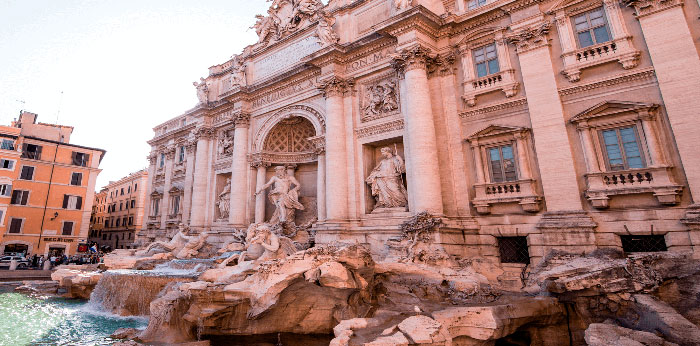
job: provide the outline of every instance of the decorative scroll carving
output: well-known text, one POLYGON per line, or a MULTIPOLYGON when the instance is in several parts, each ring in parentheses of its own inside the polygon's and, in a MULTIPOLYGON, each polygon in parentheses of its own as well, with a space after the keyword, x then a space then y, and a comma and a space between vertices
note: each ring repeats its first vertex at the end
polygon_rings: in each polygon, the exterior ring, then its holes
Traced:
POLYGON ((313 137, 310 137, 306 139, 313 145, 315 154, 320 155, 325 154, 325 136, 317 136, 313 137))
POLYGON ((508 42, 515 45, 518 53, 521 53, 547 45, 549 45, 547 35, 551 27, 551 22, 547 21, 543 21, 538 23, 518 29, 512 34, 507 36, 506 38, 508 42))
POLYGON ((147 158, 150 164, 151 165, 155 165, 157 162, 157 155, 156 153, 152 153, 148 155, 147 158))
POLYGON ((369 121, 397 113, 399 106, 398 92, 397 83, 392 80, 375 83, 366 87, 364 102, 362 107, 363 113, 362 121, 369 121))

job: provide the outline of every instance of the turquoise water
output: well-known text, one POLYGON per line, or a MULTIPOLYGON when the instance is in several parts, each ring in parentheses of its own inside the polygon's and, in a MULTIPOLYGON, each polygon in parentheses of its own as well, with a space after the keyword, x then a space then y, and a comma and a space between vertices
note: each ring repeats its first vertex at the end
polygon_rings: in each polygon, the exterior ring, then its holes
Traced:
POLYGON ((148 321, 144 318, 124 318, 112 315, 102 311, 95 311, 84 301, 62 299, 58 298, 37 298, 15 293, 0 293, 0 346, 57 345, 83 346, 108 345, 116 341, 108 337, 118 328, 145 328, 148 321))

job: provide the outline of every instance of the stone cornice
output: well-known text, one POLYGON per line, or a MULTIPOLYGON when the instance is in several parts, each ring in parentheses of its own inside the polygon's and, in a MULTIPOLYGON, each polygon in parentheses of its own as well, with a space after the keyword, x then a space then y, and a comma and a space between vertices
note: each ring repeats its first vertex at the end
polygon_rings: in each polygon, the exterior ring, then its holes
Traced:
POLYGON ((636 16, 639 18, 663 11, 672 8, 676 7, 683 6, 683 0, 623 0, 622 2, 629 7, 634 8, 636 12, 636 16))
POLYGON ((439 37, 441 33, 441 29, 445 23, 443 19, 433 13, 422 5, 419 5, 404 11, 382 23, 376 25, 378 31, 385 32, 394 37, 396 37, 410 31, 418 31, 427 35, 433 38, 439 37))
POLYGON ((527 102, 526 98, 519 99, 494 105, 484 107, 459 113, 460 118, 470 118, 485 114, 497 112, 501 113, 503 111, 514 108, 520 107, 526 110, 527 102))
POLYGON ((648 69, 636 71, 635 72, 595 81, 587 84, 574 86, 567 88, 559 89, 560 96, 568 96, 592 90, 598 90, 602 88, 608 88, 617 85, 643 80, 654 79, 655 75, 655 72, 653 68, 648 68, 648 69))

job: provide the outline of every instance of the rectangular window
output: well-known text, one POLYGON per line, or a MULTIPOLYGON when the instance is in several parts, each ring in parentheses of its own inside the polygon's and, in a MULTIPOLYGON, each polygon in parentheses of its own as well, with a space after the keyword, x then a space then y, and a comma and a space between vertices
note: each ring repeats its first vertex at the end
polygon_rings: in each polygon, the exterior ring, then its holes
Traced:
POLYGON ((14 140, 8 139, 2 139, 2 141, 0 145, 0 149, 7 150, 15 150, 14 147, 14 140))
POLYGON ((116 227, 119 227, 120 225, 121 219, 117 218, 116 221, 116 227))
POLYGON ((523 236, 519 236, 515 237, 498 237, 498 242, 500 258, 501 263, 519 263, 530 264, 530 258, 527 241, 527 237, 523 236))
POLYGON ((11 204, 18 205, 27 205, 28 199, 29 191, 18 190, 14 190, 12 193, 11 204))
POLYGON ((108 228, 109 226, 109 220, 105 220, 104 225, 105 228, 108 228))
POLYGON ((468 9, 471 10, 472 10, 478 7, 482 6, 486 4, 486 0, 470 0, 468 4, 468 9))
POLYGON ((492 182, 498 182, 513 181, 517 180, 517 175, 513 149, 512 145, 503 146, 487 148, 487 153, 489 158, 492 182))
POLYGON ((584 48, 593 45, 610 41, 610 34, 603 8, 601 7, 573 17, 574 28, 579 46, 579 48, 584 48))
POLYGON ((656 252, 667 251, 667 246, 665 242, 665 235, 621 235, 620 236, 624 253, 643 252, 656 252))
POLYGON ((1 210, 0 208, 0 225, 4 225, 4 220, 5 210, 1 210))
POLYGON ((136 200, 131 200, 131 208, 135 208, 135 204, 136 200))
POLYGON ((64 221, 63 225, 62 234, 62 235, 67 236, 68 236, 72 235, 74 223, 71 221, 64 221))
POLYGON ((80 196, 64 195, 63 203, 62 205, 63 209, 76 210, 80 210, 82 207, 82 197, 80 196))
POLYGON ((37 145, 31 144, 25 144, 27 143, 23 144, 22 153, 21 157, 31 159, 40 160, 41 158, 42 147, 37 145))
POLYGON ((11 196, 12 190, 12 185, 10 184, 0 184, 0 196, 4 196, 7 197, 11 196))
POLYGON ((179 151, 178 162, 181 163, 184 161, 185 155, 185 146, 180 146, 179 151))
POLYGON ((474 60, 477 78, 479 78, 495 73, 499 72, 499 65, 496 50, 495 44, 491 44, 480 48, 473 51, 474 60))
POLYGON ((162 168, 163 168, 165 163, 165 154, 163 153, 162 152, 160 156, 160 160, 159 167, 162 168))
POLYGON ((73 152, 72 155, 72 164, 78 166, 86 167, 88 164, 89 158, 89 154, 81 153, 77 152, 73 152))
POLYGON ((172 212, 173 210, 172 215, 176 215, 179 213, 180 201, 180 197, 179 195, 175 195, 173 199, 172 212))
POLYGON ((123 203, 121 202, 120 201, 119 208, 120 211, 123 210, 123 203))
POLYGON ((71 180, 70 184, 74 186, 81 186, 82 184, 82 173, 74 172, 73 174, 72 172, 71 180))
POLYGON ((126 216, 122 218, 122 224, 123 226, 127 226, 127 218, 126 216))
POLYGON ((15 161, 14 160, 0 159, 0 169, 2 169, 13 170, 15 161))
POLYGON ((160 200, 158 199, 154 199, 152 203, 153 203, 153 212, 152 216, 158 216, 159 214, 159 204, 160 200))
POLYGON ((34 171, 34 167, 30 166, 23 166, 21 171, 19 179, 26 180, 33 180, 34 171))
POLYGON ((601 131, 609 168, 611 171, 639 168, 644 168, 645 164, 640 147, 638 137, 634 126, 607 130, 601 131))
POLYGON ((24 220, 19 218, 12 218, 10 222, 10 227, 8 232, 11 233, 21 233, 24 220))
POLYGON ((124 188, 121 188, 120 190, 121 192, 122 197, 124 194, 124 188))
POLYGON ((129 219, 129 223, 128 221, 129 226, 133 226, 133 216, 130 216, 129 219))

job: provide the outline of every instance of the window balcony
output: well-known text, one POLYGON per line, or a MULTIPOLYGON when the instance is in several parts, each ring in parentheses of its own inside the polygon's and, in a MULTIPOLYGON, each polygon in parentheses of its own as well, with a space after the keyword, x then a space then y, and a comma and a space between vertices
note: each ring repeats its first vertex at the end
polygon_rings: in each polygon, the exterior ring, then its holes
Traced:
POLYGON ((150 225, 155 225, 159 226, 161 222, 161 216, 159 215, 157 216, 150 216, 149 215, 147 224, 150 225))
POLYGON ((650 167, 641 169, 632 169, 610 172, 598 172, 586 174, 587 185, 587 189, 585 193, 587 198, 595 208, 601 209, 609 207, 610 197, 618 195, 627 195, 647 193, 652 193, 662 205, 676 205, 680 200, 680 196, 682 192, 682 186, 674 183, 671 174, 671 167, 650 167))
POLYGON ((598 65, 614 61, 618 61, 624 69, 631 69, 637 66, 639 62, 640 52, 634 49, 631 43, 631 37, 624 37, 614 40, 562 53, 564 68, 562 72, 571 82, 576 82, 580 80, 581 70, 598 65))
POLYGON ((475 105, 477 96, 489 93, 495 91, 503 91, 506 97, 513 97, 517 92, 519 84, 515 79, 515 72, 513 69, 509 69, 492 74, 479 78, 467 81, 464 84, 465 92, 462 99, 471 107, 475 105))
POLYGON ((538 212, 540 209, 539 203, 541 198, 535 193, 535 180, 527 179, 508 182, 496 183, 486 183, 474 185, 476 196, 473 203, 479 214, 486 214, 490 213, 490 208, 492 204, 507 203, 512 203, 516 202, 521 205, 524 211, 529 212, 538 212))
POLYGON ((182 220, 182 215, 181 213, 177 213, 177 214, 168 215, 166 222, 169 225, 178 225, 182 220))

